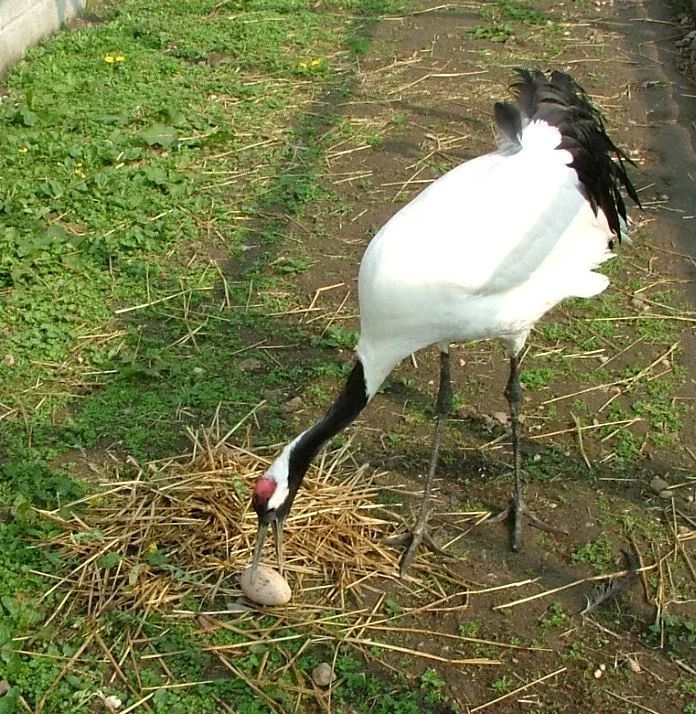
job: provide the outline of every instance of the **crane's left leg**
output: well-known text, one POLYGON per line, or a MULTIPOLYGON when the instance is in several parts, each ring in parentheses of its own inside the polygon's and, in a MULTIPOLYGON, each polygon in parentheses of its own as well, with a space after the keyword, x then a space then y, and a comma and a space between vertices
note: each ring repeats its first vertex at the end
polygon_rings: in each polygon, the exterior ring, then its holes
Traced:
POLYGON ((446 421, 452 407, 452 392, 449 351, 442 350, 440 354, 440 381, 436 406, 436 424, 430 462, 417 521, 414 527, 404 534, 392 538, 384 539, 387 544, 397 546, 405 546, 406 550, 400 565, 400 571, 401 577, 406 573, 412 562, 418 547, 422 544, 432 551, 440 555, 451 557, 448 553, 438 546, 430 535, 427 526, 427 520, 429 513, 429 504, 433 483, 438 461, 438 455, 446 421))
POLYGON ((521 533, 522 517, 527 516, 533 526, 545 531, 561 534, 567 534, 564 530, 548 525, 529 510, 524 502, 521 469, 521 455, 519 441, 519 434, 520 424, 519 417, 522 400, 522 389, 519 377, 519 356, 515 353, 510 359, 510 372, 504 393, 510 407, 513 456, 514 482, 513 496, 507 509, 488 521, 492 523, 511 519, 512 523, 511 549, 517 553, 521 547, 521 533))

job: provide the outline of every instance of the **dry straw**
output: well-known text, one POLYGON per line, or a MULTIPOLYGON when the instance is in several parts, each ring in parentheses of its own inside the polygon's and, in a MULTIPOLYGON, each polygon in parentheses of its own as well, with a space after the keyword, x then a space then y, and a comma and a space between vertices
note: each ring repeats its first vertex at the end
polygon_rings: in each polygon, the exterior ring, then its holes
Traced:
MULTIPOLYGON (((98 616, 108 609, 170 612, 192 597, 206 609, 221 598, 240 596, 236 577, 249 563, 256 531, 256 516, 248 506, 252 483, 268 469, 268 460, 243 447, 214 443, 207 433, 193 435, 192 454, 138 468, 126 478, 114 479, 113 473, 99 483, 93 495, 44 514, 60 526, 60 533, 49 542, 72 567, 48 591, 70 589, 70 606, 83 605, 89 615, 98 616)), ((286 573, 295 593, 291 608, 305 609, 310 602, 318 602, 318 594, 345 609, 349 594, 354 605, 372 579, 397 577, 397 552, 381 543, 381 536, 393 529, 395 520, 377 504, 376 473, 355 463, 346 446, 325 456, 308 474, 286 525, 286 573)), ((416 562, 411 587, 431 565, 426 558, 416 562)), ((270 542, 267 551, 269 565, 274 565, 270 542)))
MULTIPOLYGON (((294 672, 298 697, 323 696, 299 670, 286 644, 292 639, 304 642, 301 648, 312 647, 357 649, 369 659, 378 645, 396 657, 406 655, 456 666, 498 664, 497 660, 466 656, 467 638, 429 630, 429 649, 417 650, 402 645, 413 632, 414 617, 441 611, 445 587, 448 610, 464 610, 468 604, 468 586, 454 571, 424 555, 415 560, 409 578, 398 580, 398 552, 381 543, 384 535, 394 530, 398 519, 378 504, 380 474, 354 461, 348 444, 323 456, 309 472, 285 528, 286 575, 294 592, 290 605, 270 611, 274 618, 260 618, 258 609, 242 600, 237 576, 249 563, 256 531, 256 517, 248 504, 252 484, 266 470, 270 461, 246 447, 227 444, 225 438, 209 430, 193 434, 190 454, 141 466, 134 463, 128 474, 113 472, 101 475, 92 495, 43 514, 58 526, 58 533, 47 545, 61 554, 62 571, 48 576, 50 587, 44 598, 55 592, 57 604, 48 622, 85 615, 84 648, 97 646, 124 685, 145 704, 152 693, 139 686, 139 662, 155 661, 167 672, 166 661, 177 652, 158 652, 155 642, 142 649, 137 631, 122 633, 111 643, 100 629, 101 618, 106 612, 158 613, 166 618, 194 620, 203 632, 223 628, 240 636, 234 644, 202 646, 228 669, 234 666, 230 657, 240 655, 261 644, 281 652, 283 664, 252 679, 236 666, 235 670, 257 694, 284 669, 294 672), (407 588, 409 607, 385 617, 384 589, 407 588), (134 666, 136 678, 126 677, 122 667, 127 658, 134 666), (460 647, 441 648, 453 638, 460 640, 460 647), (386 642, 374 639, 389 629, 386 642)), ((266 562, 275 566, 271 542, 267 543, 266 562)), ((168 676, 161 687, 178 686, 168 676)))

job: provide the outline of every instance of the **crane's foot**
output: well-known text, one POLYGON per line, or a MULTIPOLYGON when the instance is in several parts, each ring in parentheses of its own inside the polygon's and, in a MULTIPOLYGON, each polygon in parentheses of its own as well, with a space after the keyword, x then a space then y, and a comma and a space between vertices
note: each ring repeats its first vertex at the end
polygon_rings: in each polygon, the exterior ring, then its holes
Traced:
POLYGON ((440 547, 431 536, 425 523, 419 523, 412 529, 408 529, 406 532, 396 536, 385 538, 381 541, 389 546, 398 547, 405 547, 405 551, 400 563, 400 577, 404 576, 412 563, 418 548, 422 545, 432 552, 447 559, 452 561, 458 559, 440 547))
POLYGON ((495 516, 486 520, 485 524, 493 524, 508 521, 511 525, 511 548, 513 552, 519 552, 521 548, 521 530, 523 517, 527 518, 530 525, 544 531, 561 535, 568 535, 567 531, 557 527, 548 524, 540 519, 531 511, 527 507, 522 498, 517 502, 513 498, 509 503, 508 507, 495 516))

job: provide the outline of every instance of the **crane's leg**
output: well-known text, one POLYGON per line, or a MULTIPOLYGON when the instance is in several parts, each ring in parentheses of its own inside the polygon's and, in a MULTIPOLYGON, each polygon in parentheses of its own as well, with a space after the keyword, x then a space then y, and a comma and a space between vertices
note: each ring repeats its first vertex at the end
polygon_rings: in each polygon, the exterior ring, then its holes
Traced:
POLYGON ((564 530, 548 525, 529 510, 524 502, 521 469, 521 454, 519 444, 519 434, 520 426, 519 417, 522 400, 522 389, 519 377, 519 358, 516 354, 510 357, 510 372, 504 393, 508 401, 511 416, 514 480, 513 496, 507 509, 488 521, 494 523, 506 520, 511 520, 511 547, 514 552, 518 552, 521 547, 521 535, 522 517, 526 516, 532 525, 544 531, 562 534, 567 534, 564 530))
POLYGON ((436 424, 430 462, 416 525, 404 534, 392 538, 384 539, 387 544, 395 546, 405 546, 406 550, 400 565, 400 571, 401 577, 406 573, 412 562, 418 548, 422 544, 432 551, 440 555, 451 557, 448 553, 438 546, 429 533, 427 526, 427 520, 429 513, 429 504, 433 483, 438 461, 439 450, 447 418, 452 408, 452 389, 450 371, 450 361, 449 352, 441 351, 440 358, 440 381, 436 406, 436 424))

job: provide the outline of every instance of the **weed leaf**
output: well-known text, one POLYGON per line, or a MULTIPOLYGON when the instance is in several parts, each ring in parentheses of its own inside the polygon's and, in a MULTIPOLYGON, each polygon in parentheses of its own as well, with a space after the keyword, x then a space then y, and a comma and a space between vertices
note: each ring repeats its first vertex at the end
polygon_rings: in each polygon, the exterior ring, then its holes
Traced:
POLYGON ((158 146, 164 148, 170 148, 175 147, 178 141, 178 133, 173 127, 162 124, 155 124, 142 130, 139 135, 142 140, 149 146, 158 146))

